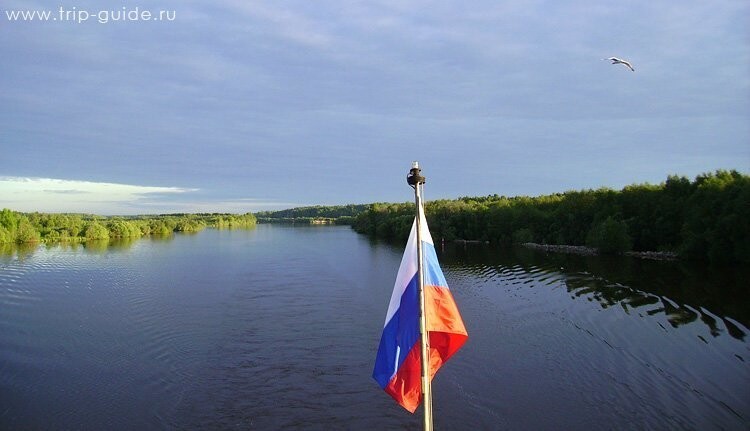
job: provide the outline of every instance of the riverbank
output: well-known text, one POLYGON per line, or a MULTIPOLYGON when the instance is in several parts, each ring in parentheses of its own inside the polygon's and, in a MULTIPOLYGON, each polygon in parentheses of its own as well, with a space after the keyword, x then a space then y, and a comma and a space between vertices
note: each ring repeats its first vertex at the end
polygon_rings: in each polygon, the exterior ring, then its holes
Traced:
MULTIPOLYGON (((700 175, 692 181, 685 177, 669 176, 661 185, 633 184, 618 191, 605 188, 563 192, 534 197, 493 195, 429 201, 425 205, 425 213, 434 238, 484 240, 494 244, 520 244, 526 242, 542 244, 570 244, 593 245, 605 252, 616 252, 624 250, 679 250, 680 258, 693 261, 707 261, 719 264, 750 263, 750 211, 746 201, 750 191, 750 176, 734 171, 720 171, 700 175)), ((414 202, 399 203, 376 203, 357 216, 353 226, 357 232, 385 239, 399 239, 408 237, 414 212, 414 202)), ((675 259, 675 254, 649 253, 633 254, 648 259, 675 259)))
MULTIPOLYGON (((532 249, 552 252, 574 254, 589 256, 600 255, 598 249, 592 247, 568 245, 560 245, 540 244, 527 242, 522 244, 525 247, 532 249)), ((679 256, 674 252, 666 252, 646 251, 642 252, 631 251, 623 253, 625 255, 642 259, 661 260, 678 260, 679 256)))

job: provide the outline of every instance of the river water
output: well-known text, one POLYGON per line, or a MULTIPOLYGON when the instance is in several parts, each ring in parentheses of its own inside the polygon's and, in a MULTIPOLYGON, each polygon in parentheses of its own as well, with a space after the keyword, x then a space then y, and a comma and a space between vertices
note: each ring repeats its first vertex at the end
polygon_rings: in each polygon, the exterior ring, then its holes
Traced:
MULTIPOLYGON (((303 227, 260 225, 255 230, 207 230, 197 234, 122 243, 6 249, 0 255, 0 429, 36 430, 261 429, 420 429, 421 409, 413 416, 394 403, 370 377, 385 314, 402 251, 401 246, 372 241, 344 227, 303 227)), ((750 429, 750 369, 748 269, 735 267, 709 268, 693 264, 551 254, 523 249, 498 249, 483 245, 437 244, 438 255, 468 331, 469 341, 440 371, 433 382, 435 429, 499 430, 720 429, 750 429)))

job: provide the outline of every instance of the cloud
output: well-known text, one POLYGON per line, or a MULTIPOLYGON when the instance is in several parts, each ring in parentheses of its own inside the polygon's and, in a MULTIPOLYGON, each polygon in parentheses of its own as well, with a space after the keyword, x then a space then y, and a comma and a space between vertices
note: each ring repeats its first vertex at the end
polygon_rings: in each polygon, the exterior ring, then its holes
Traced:
POLYGON ((153 193, 182 193, 199 190, 187 188, 143 186, 123 184, 60 179, 0 176, 0 193, 7 190, 25 193, 82 193, 105 194, 111 197, 133 197, 153 193))
POLYGON ((90 193, 92 192, 86 191, 73 189, 70 189, 66 190, 44 190, 42 191, 46 193, 67 194, 85 194, 90 193))
POLYGON ((159 195, 163 200, 165 196, 199 191, 191 188, 142 186, 137 185, 44 178, 15 177, 3 176, 0 180, 0 200, 15 210, 26 211, 59 212, 83 212, 110 213, 114 209, 129 206, 137 207, 159 195))
POLYGON ((218 197, 214 194, 197 188, 147 186, 62 179, 0 176, 0 201, 4 207, 23 212, 52 212, 91 213, 105 215, 125 215, 138 214, 218 212, 241 213, 285 208, 302 205, 298 203, 276 201, 272 199, 250 198, 241 197, 237 198, 218 197))

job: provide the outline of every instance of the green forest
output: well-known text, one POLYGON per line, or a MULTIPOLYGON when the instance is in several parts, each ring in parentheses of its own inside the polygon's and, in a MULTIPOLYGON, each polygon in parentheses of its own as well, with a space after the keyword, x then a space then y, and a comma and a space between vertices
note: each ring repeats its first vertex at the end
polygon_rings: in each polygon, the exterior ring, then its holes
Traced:
MULTIPOLYGON (((618 191, 605 188, 594 190, 572 191, 536 197, 509 197, 494 195, 483 197, 464 197, 454 200, 427 201, 425 210, 432 236, 437 240, 477 240, 500 244, 529 243, 591 246, 603 253, 619 253, 627 251, 673 251, 684 259, 750 263, 750 177, 735 171, 720 170, 698 176, 692 181, 682 176, 669 176, 664 183, 656 185, 646 184, 630 185, 618 191)), ((406 239, 414 217, 414 203, 375 203, 356 217, 352 227, 358 232, 386 239, 406 239)))
POLYGON ((148 216, 106 217, 93 215, 77 214, 22 213, 4 209, 0 213, 0 243, 67 242, 79 242, 93 240, 104 240, 116 238, 135 238, 150 235, 168 235, 174 232, 196 232, 208 227, 221 228, 250 228, 256 226, 256 217, 249 213, 241 215, 217 213, 207 214, 173 214, 148 216))

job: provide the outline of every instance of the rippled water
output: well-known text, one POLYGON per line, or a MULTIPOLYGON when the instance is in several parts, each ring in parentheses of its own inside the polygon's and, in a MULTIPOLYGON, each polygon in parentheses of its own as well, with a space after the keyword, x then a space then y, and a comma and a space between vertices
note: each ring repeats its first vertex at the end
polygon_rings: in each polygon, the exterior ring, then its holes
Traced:
MULTIPOLYGON (((261 225, 253 231, 209 231, 166 239, 146 239, 128 243, 13 250, 0 255, 0 429, 419 429, 421 420, 398 407, 370 377, 383 320, 402 250, 399 246, 372 242, 344 227, 288 227, 261 225)), ((710 269, 674 263, 552 255, 532 251, 449 245, 437 251, 471 337, 463 349, 443 368, 434 381, 435 429, 748 429, 750 420, 747 269, 736 268, 710 269)))

